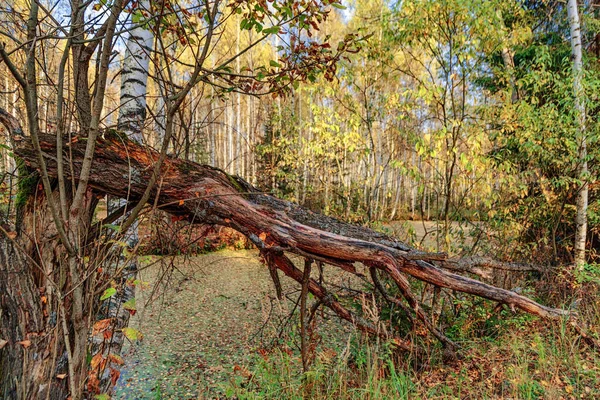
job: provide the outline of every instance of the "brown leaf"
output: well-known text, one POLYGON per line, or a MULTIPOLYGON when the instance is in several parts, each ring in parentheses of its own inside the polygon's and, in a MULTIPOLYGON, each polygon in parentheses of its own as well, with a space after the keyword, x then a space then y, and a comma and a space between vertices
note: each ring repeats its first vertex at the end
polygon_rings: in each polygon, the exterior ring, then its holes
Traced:
POLYGON ((100 382, 96 374, 90 373, 88 376, 88 392, 93 393, 91 394, 96 394, 100 392, 100 382))
POLYGON ((112 320, 111 318, 107 318, 107 319, 100 320, 96 322, 93 326, 92 335, 96 336, 95 335, 106 330, 111 324, 112 320))
POLYGON ((5 340, 3 340, 5 339, 0 339, 0 349, 1 349, 9 342, 5 340))
POLYGON ((65 373, 61 374, 57 374, 56 377, 58 379, 62 380, 66 378, 67 374, 65 373))
POLYGON ((118 365, 122 365, 124 364, 124 360, 119 355, 113 354, 109 354, 109 360, 113 363, 117 364, 118 365))
POLYGON ((20 344, 25 348, 27 348, 31 346, 31 341, 29 340, 24 340, 17 343, 20 344))
POLYGON ((114 387, 120 376, 120 371, 116 369, 112 368, 110 368, 110 372, 111 382, 114 387))
POLYGON ((90 363, 90 367, 91 371, 99 370, 103 369, 106 362, 106 360, 102 355, 102 353, 97 353, 96 355, 92 357, 92 359, 90 363))
POLYGON ((249 378, 253 375, 252 374, 245 366, 241 366, 236 364, 234 367, 234 372, 236 372, 240 375, 245 378, 249 378))
POLYGON ((104 340, 109 340, 111 339, 113 334, 112 330, 108 330, 102 331, 104 340))

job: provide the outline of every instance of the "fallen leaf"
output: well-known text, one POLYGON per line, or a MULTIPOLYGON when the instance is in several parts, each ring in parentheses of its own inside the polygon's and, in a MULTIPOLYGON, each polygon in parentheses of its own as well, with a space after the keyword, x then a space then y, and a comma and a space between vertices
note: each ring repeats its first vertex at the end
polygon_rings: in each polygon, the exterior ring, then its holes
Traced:
POLYGON ((67 374, 65 373, 61 374, 59 374, 55 377, 58 379, 61 379, 62 380, 66 378, 67 374))
POLYGON ((0 339, 0 349, 1 349, 9 342, 5 340, 3 340, 5 339, 0 339))
POLYGON ((565 387, 565 391, 569 394, 573 393, 573 386, 569 385, 568 385, 565 387))
POLYGON ((25 348, 27 348, 31 346, 31 341, 29 340, 24 340, 17 343, 20 344, 25 348))

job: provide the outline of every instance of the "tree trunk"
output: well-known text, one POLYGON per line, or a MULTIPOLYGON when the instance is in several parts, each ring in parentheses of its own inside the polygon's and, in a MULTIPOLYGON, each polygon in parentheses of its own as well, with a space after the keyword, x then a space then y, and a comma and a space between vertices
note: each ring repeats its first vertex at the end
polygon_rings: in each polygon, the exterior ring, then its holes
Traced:
MULTIPOLYGON (((87 371, 85 354, 88 335, 88 313, 84 312, 79 320, 75 320, 73 311, 74 299, 72 295, 74 284, 69 272, 69 259, 64 248, 61 244, 45 198, 38 188, 37 174, 20 182, 21 190, 20 197, 29 199, 24 205, 19 205, 19 223, 15 231, 6 226, 2 228, 2 237, 0 241, 0 301, 2 312, 0 316, 0 342, 8 341, 0 352, 0 399, 65 399, 69 394, 67 383, 71 380, 81 394, 87 371)), ((96 200, 90 191, 85 197, 86 209, 93 209, 96 200)), ((90 221, 89 215, 81 215, 86 221, 80 226, 86 230, 90 221)), ((86 282, 78 282, 88 291, 91 279, 86 282)), ((85 304, 80 307, 86 311, 91 304, 85 304)), ((59 197, 57 191, 52 194, 59 197)))
MULTIPOLYGON (((419 252, 392 238, 369 229, 344 223, 259 192, 246 182, 215 168, 179 159, 167 159, 160 170, 162 181, 160 191, 154 190, 150 202, 158 204, 161 209, 195 223, 215 224, 234 228, 248 237, 258 248, 265 261, 274 271, 273 278, 278 281, 277 269, 301 284, 306 277, 290 260, 287 254, 294 254, 321 263, 325 262, 352 274, 359 274, 353 263, 359 262, 386 275, 395 282, 414 314, 444 345, 453 346, 451 342, 436 330, 411 290, 407 275, 435 285, 491 299, 545 318, 558 318, 571 315, 567 311, 546 307, 518 294, 449 272, 439 266, 451 267, 461 270, 461 262, 450 263, 443 255, 419 252)), ((55 230, 41 202, 25 212, 24 231, 14 239, 14 232, 3 231, 0 247, 0 300, 2 304, 0 339, 7 341, 0 353, 0 394, 5 398, 44 399, 48 390, 52 390, 52 398, 64 398, 67 394, 65 381, 74 377, 76 385, 81 385, 86 372, 85 357, 74 359, 82 351, 66 344, 68 340, 89 334, 88 325, 72 320, 69 301, 73 285, 63 261, 65 252, 59 244, 55 230)), ((157 152, 111 132, 106 132, 105 139, 98 139, 88 187, 95 192, 133 200, 141 199, 151 178, 153 164, 160 157, 157 152)), ((318 281, 310 278, 303 285, 324 305, 365 332, 381 335, 390 335, 349 310, 318 281)), ((86 141, 72 142, 65 140, 64 162, 72 161, 73 169, 66 170, 69 179, 79 177, 86 141)), ((31 167, 38 168, 38 157, 29 137, 13 136, 14 152, 31 167)), ((84 265, 92 274, 80 282, 88 302, 97 302, 102 290, 102 281, 96 275, 96 267, 84 265)), ((56 136, 40 136, 40 142, 50 176, 56 176, 56 136)), ((412 345, 397 334, 390 333, 399 348, 410 350, 412 345)), ((95 308, 89 303, 81 307, 92 316, 95 308)), ((471 266, 485 263, 471 258, 471 266)), ((94 201, 90 191, 87 201, 94 201)))
POLYGON ((586 123, 585 94, 582 82, 583 76, 581 30, 577 0, 569 0, 567 6, 570 28, 573 63, 573 87, 577 125, 579 147, 578 152, 578 176, 582 183, 577 192, 576 201, 576 221, 574 248, 574 255, 575 263, 578 268, 583 268, 586 259, 585 254, 587 230, 588 186, 587 142, 586 141, 586 123))
POLYGON ((45 308, 41 299, 40 282, 35 279, 36 273, 32 269, 31 263, 12 241, 2 239, 0 243, 0 305, 2 312, 0 323, 0 353, 0 399, 44 399, 50 392, 51 398, 66 398, 68 392, 66 381, 56 378, 59 374, 66 373, 66 359, 61 357, 64 352, 64 342, 60 336, 61 331, 57 324, 57 315, 44 315, 45 308))
MULTIPOLYGON (((227 174, 221 170, 189 161, 171 158, 166 160, 161 171, 163 182, 159 193, 154 188, 153 195, 161 209, 196 223, 207 223, 231 227, 246 235, 264 254, 273 253, 279 256, 287 252, 338 266, 346 270, 352 270, 351 264, 357 262, 374 266, 394 277, 406 274, 429 283, 505 303, 536 315, 549 318, 569 315, 569 312, 546 307, 513 292, 497 288, 475 280, 448 272, 433 263, 441 261, 442 267, 448 260, 438 254, 419 252, 392 238, 366 228, 341 222, 333 218, 314 213, 295 204, 261 193, 240 178, 227 174)), ((152 166, 159 156, 156 151, 109 133, 106 138, 98 140, 89 185, 96 191, 119 197, 127 197, 134 201, 140 199, 152 174, 152 166)), ((34 151, 29 138, 20 138, 16 143, 15 153, 33 167, 38 167, 34 151)), ((77 142, 70 145, 76 177, 80 166, 85 144, 77 142)), ((54 136, 42 136, 40 140, 45 154, 52 154, 56 146, 54 136)), ((54 175, 57 163, 49 156, 47 160, 49 173, 54 175)))

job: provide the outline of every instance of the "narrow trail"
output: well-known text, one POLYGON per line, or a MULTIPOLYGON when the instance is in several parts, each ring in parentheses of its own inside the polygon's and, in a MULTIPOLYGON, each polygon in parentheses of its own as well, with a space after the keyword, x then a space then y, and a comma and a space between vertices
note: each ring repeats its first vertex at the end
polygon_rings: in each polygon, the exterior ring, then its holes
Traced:
MULTIPOLYGON (((224 251, 187 258, 181 257, 175 260, 176 270, 171 273, 169 287, 160 289, 157 297, 148 305, 143 307, 152 294, 153 287, 163 272, 158 263, 140 272, 140 279, 148 283, 146 289, 138 290, 137 297, 138 313, 131 319, 131 326, 145 334, 142 341, 129 345, 124 352, 125 363, 114 399, 184 399, 217 398, 223 395, 223 389, 235 374, 252 368, 251 361, 258 350, 270 344, 276 338, 277 326, 294 305, 291 301, 279 302, 273 299, 274 292, 267 268, 261 264, 255 251, 224 251)), ((343 327, 336 319, 323 324, 321 335, 326 336, 350 333, 353 329, 345 323, 343 327)), ((284 279, 284 292, 293 292, 296 287, 284 279)), ((295 299, 298 295, 294 293, 290 296, 295 299)))

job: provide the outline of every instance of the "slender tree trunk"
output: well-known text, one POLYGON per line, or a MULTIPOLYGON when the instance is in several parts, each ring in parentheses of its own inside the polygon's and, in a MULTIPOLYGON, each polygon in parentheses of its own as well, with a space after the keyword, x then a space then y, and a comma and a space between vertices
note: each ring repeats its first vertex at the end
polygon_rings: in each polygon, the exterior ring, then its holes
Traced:
POLYGON ((587 213, 588 203, 588 175, 586 129, 586 123, 585 94, 582 82, 583 78, 582 48, 581 37, 581 30, 577 0, 568 0, 567 6, 571 37, 571 43, 573 62, 573 90, 574 94, 578 133, 578 140, 579 144, 578 157, 579 166, 578 171, 579 179, 583 182, 578 190, 576 198, 576 224, 574 248, 574 255, 575 263, 578 268, 582 268, 586 260, 587 213))
POLYGON ((502 48, 502 57, 504 66, 508 75, 509 81, 511 88, 511 102, 514 103, 518 101, 519 95, 515 77, 514 69, 515 69, 513 52, 511 51, 509 47, 506 46, 502 48))
MULTIPOLYGON (((120 103, 118 121, 118 129, 132 140, 139 143, 143 141, 142 131, 146 117, 146 100, 148 73, 151 52, 153 45, 153 33, 142 26, 136 26, 131 31, 126 43, 126 47, 121 76, 120 103)), ((114 324, 111 337, 107 339, 102 335, 98 335, 93 338, 92 356, 101 353, 102 359, 107 360, 105 368, 100 368, 99 385, 101 392, 111 392, 114 384, 111 374, 119 370, 119 359, 111 356, 119 356, 125 339, 122 329, 128 325, 130 313, 123 305, 135 297, 134 286, 129 283, 135 278, 137 270, 137 262, 133 257, 119 278, 118 293, 107 300, 101 309, 98 319, 111 319, 114 324)), ((127 232, 125 243, 132 249, 136 247, 139 240, 137 222, 127 232)), ((125 205, 127 201, 120 198, 113 198, 109 197, 107 207, 109 215, 125 205)), ((121 264, 128 262, 123 254, 119 258, 110 261, 109 271, 117 271, 121 264)), ((139 5, 141 9, 150 11, 150 4, 148 0, 142 0, 139 5)), ((164 136, 164 125, 156 131, 164 136)), ((133 175, 129 175, 129 179, 136 179, 133 175)))

